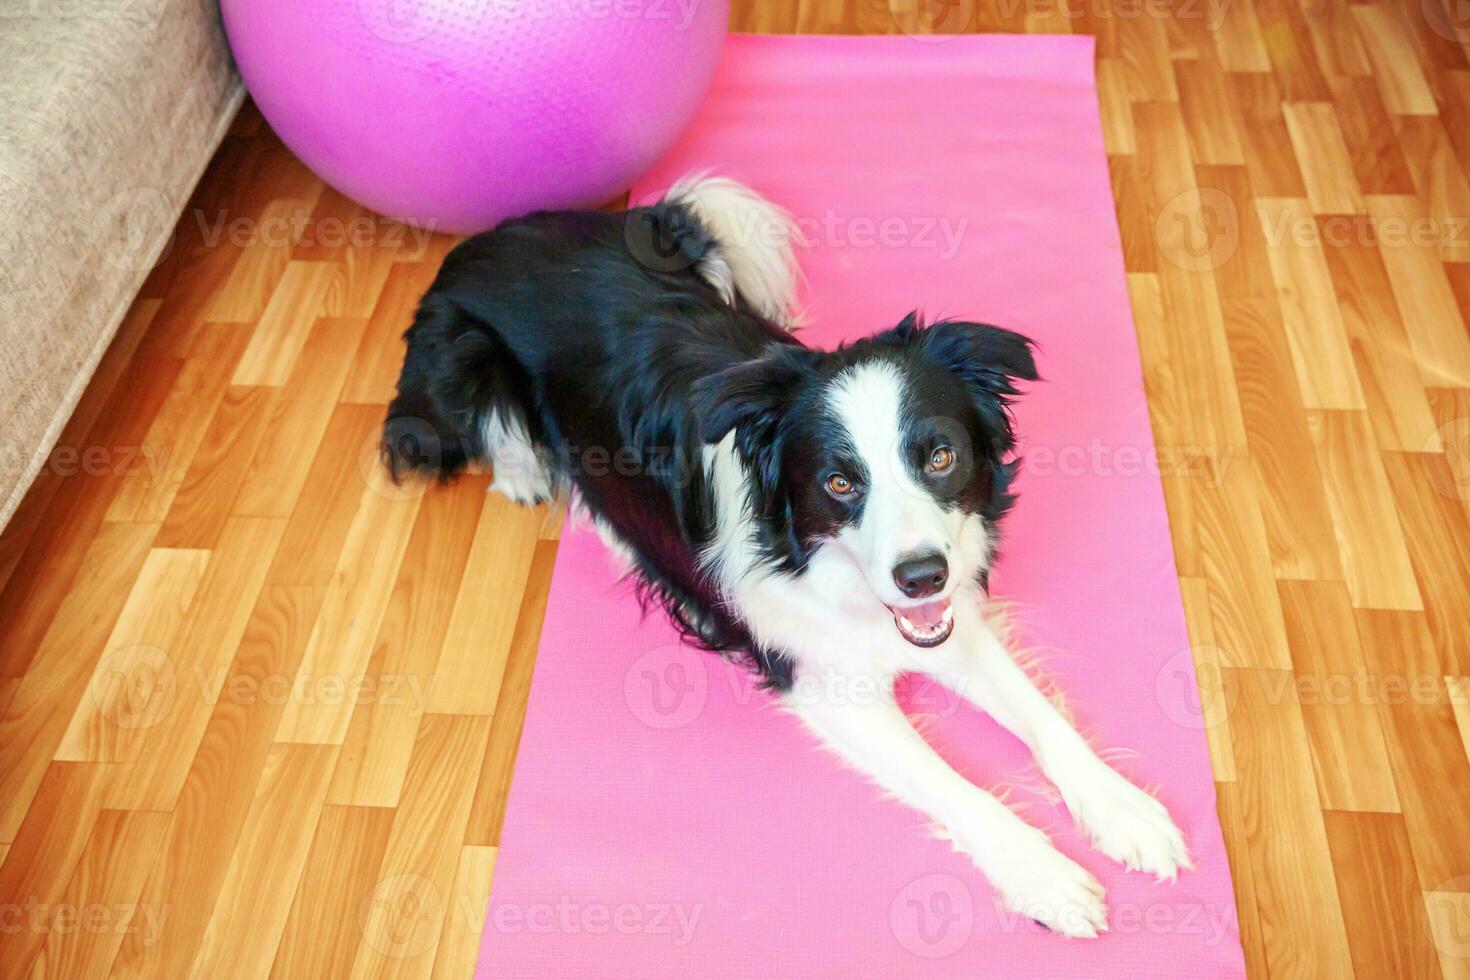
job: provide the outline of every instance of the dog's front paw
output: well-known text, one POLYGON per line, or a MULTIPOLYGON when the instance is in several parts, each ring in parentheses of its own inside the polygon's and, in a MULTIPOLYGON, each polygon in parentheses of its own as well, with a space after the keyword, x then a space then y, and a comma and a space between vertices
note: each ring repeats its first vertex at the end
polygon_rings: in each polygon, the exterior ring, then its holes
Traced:
POLYGON ((983 869, 1011 911, 1027 916, 1054 932, 1073 938, 1094 938, 1109 928, 1104 888, 1090 873, 1054 848, 1044 834, 1034 830, 1034 836, 1028 835, 996 850, 983 869))
POLYGON ((1062 792, 1075 819, 1091 836, 1097 849, 1130 870, 1141 870, 1152 874, 1159 880, 1176 878, 1180 869, 1192 869, 1193 865, 1182 835, 1164 806, 1157 800, 1105 765, 1100 765, 1075 779, 1062 792))

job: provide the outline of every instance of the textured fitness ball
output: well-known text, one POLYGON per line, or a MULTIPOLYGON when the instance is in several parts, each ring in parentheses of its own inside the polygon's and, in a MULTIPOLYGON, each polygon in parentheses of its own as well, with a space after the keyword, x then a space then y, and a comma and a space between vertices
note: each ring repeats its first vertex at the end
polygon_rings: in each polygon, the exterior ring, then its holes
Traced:
POLYGON ((509 216, 540 208, 593 207, 611 200, 658 160, 687 124, 708 88, 726 33, 729 0, 222 0, 225 25, 245 83, 266 119, 287 145, 325 181, 352 198, 384 214, 450 233, 480 231, 509 216))

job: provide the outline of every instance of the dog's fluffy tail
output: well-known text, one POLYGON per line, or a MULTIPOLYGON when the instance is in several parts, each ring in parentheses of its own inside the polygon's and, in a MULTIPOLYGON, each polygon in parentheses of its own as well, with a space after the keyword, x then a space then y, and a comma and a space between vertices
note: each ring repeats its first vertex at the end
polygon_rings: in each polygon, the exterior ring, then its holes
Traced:
POLYGON ((796 307, 796 294, 800 276, 794 248, 802 241, 796 223, 788 213, 735 180, 699 173, 684 177, 667 193, 666 200, 688 209, 716 243, 699 259, 695 270, 731 303, 737 294, 756 311, 789 329, 799 325, 800 317, 796 307))

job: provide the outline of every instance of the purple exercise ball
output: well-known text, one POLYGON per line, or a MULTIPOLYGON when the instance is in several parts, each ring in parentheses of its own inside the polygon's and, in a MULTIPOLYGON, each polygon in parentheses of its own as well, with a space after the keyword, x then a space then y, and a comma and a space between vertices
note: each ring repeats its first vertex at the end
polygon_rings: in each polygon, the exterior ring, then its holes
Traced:
POLYGON ((684 129, 707 90, 726 34, 729 0, 222 0, 225 26, 244 81, 266 119, 287 145, 328 184, 380 213, 442 231, 466 233, 487 229, 502 219, 540 208, 594 207, 613 199, 656 162, 684 129))

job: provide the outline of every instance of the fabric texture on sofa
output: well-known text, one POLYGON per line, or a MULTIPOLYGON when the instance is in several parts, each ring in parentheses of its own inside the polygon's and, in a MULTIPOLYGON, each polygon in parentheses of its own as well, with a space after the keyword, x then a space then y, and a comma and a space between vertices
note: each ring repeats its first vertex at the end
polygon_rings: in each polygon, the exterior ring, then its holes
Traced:
POLYGON ((0 0, 0 221, 0 523, 3 527, 40 469, 143 280, 171 240, 177 219, 243 97, 215 3, 208 0, 0 0))

